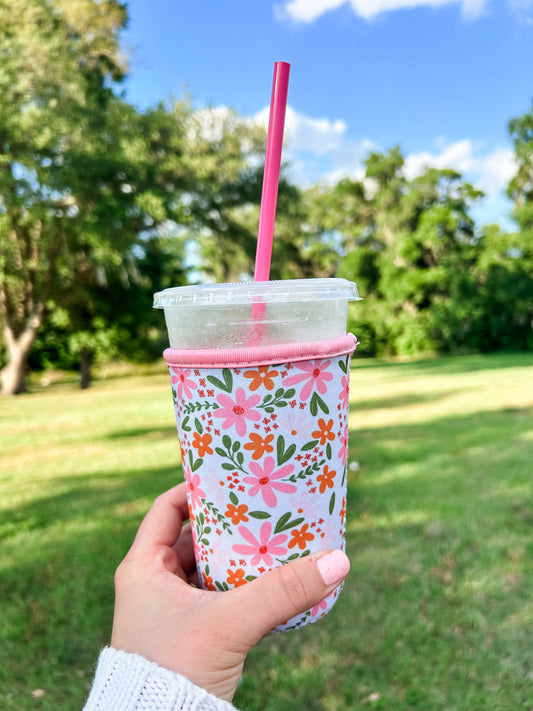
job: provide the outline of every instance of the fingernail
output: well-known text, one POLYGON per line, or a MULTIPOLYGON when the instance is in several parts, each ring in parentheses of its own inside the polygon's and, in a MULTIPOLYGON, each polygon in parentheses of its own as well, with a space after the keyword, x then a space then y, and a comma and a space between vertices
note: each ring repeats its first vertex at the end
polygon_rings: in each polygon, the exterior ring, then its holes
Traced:
POLYGON ((341 550, 336 550, 319 558, 317 562, 317 566, 324 583, 328 586, 338 583, 345 578, 349 571, 350 567, 350 563, 348 558, 341 550))

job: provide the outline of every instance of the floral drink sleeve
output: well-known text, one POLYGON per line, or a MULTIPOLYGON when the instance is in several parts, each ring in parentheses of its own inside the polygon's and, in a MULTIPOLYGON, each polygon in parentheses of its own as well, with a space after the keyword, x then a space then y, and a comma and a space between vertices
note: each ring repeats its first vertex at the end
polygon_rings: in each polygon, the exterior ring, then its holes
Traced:
MULTIPOLYGON (((186 482, 198 570, 204 589, 223 591, 246 583, 275 567, 317 551, 345 547, 346 483, 350 359, 357 343, 353 334, 332 341, 240 349, 199 351, 167 349, 164 354, 170 374, 178 433, 186 482)), ((332 607, 338 595, 339 589, 315 607, 277 627, 277 631, 297 628, 323 617, 332 607)))

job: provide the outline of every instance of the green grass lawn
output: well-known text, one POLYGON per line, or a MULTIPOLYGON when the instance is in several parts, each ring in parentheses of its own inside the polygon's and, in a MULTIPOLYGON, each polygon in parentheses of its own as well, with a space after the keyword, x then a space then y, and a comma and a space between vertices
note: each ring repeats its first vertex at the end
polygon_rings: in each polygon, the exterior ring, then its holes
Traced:
MULTIPOLYGON (((389 363, 355 358, 351 381, 350 456, 347 545, 353 567, 338 603, 324 620, 303 630, 267 637, 250 654, 235 702, 239 708, 268 711, 366 709, 441 711, 513 711, 533 708, 533 354, 510 354, 389 363)), ((182 478, 167 371, 161 363, 151 368, 111 372, 83 393, 65 378, 46 387, 35 383, 32 393, 0 402, 0 710, 80 710, 87 692, 99 647, 108 641, 112 616, 114 570, 130 545, 140 520, 157 494, 182 478)))

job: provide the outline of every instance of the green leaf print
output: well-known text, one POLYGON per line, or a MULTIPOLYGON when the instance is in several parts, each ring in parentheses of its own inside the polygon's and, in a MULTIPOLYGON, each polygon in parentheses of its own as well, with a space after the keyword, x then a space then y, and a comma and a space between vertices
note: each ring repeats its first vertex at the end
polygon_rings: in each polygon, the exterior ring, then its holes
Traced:
POLYGON ((301 451, 309 451, 314 449, 318 443, 318 440, 313 440, 309 442, 302 446, 301 451))
POLYGON ((232 490, 229 495, 230 500, 232 504, 237 505, 238 505, 239 501, 237 496, 236 495, 232 490))
POLYGON ((212 532, 210 526, 205 526, 205 517, 202 511, 197 516, 195 524, 197 539, 200 542, 205 545, 209 545, 209 540, 205 536, 212 532))
POLYGON ((189 463, 191 471, 194 472, 198 470, 202 465, 203 461, 203 459, 199 458, 201 459, 194 460, 193 455, 191 450, 189 450, 188 455, 189 463))
POLYGON ((196 429, 199 434, 203 434, 203 427, 199 419, 195 418, 195 421, 194 419, 196 429))
POLYGON ((244 461, 244 457, 243 453, 239 451, 241 446, 240 441, 232 442, 231 438, 227 435, 222 436, 222 442, 225 448, 225 450, 220 447, 215 447, 216 453, 221 457, 229 460, 229 462, 222 462, 221 467, 228 472, 237 469, 244 473, 249 474, 243 467, 244 461))
POLYGON ((285 451, 285 441, 283 435, 280 435, 277 440, 277 462, 279 467, 284 464, 291 459, 294 454, 296 450, 296 444, 291 444, 285 451))
POLYGON ((219 409, 219 405, 217 403, 213 403, 206 400, 207 401, 201 402, 191 402, 184 405, 183 411, 186 415, 190 415, 194 412, 198 412, 202 410, 214 410, 219 409))
POLYGON ((286 565, 286 564, 295 560, 299 558, 308 557, 306 556, 310 555, 310 550, 306 549, 301 553, 297 552, 293 553, 285 559, 276 558, 277 561, 282 565, 286 565))
POLYGON ((332 515, 335 505, 335 501, 336 495, 335 497, 335 492, 333 492, 330 499, 329 506, 329 511, 330 515, 332 515))
POLYGON ((318 394, 318 393, 314 392, 311 399, 310 404, 310 410, 312 415, 315 416, 318 414, 318 408, 322 409, 322 413, 329 414, 329 409, 326 404, 318 394))
POLYGON ((233 377, 230 369, 224 368, 222 371, 224 382, 212 375, 208 375, 207 380, 216 387, 228 393, 231 393, 233 388, 233 377))
POLYGON ((326 459, 323 459, 319 462, 314 462, 310 464, 303 470, 298 473, 293 474, 284 480, 295 483, 299 480, 303 480, 319 471, 325 463, 326 459))
POLYGON ((254 511, 252 512, 248 512, 248 515, 256 519, 267 519, 271 517, 271 514, 268 513, 264 511, 254 511))
POLYGON ((295 394, 295 389, 291 388, 286 390, 283 388, 279 388, 275 391, 274 398, 271 394, 265 395, 261 403, 257 405, 257 409, 262 408, 267 412, 270 413, 274 412, 275 407, 288 407, 288 402, 295 394))
POLYGON ((304 521, 304 517, 302 517, 291 520, 291 513, 287 512, 281 516, 276 525, 274 532, 277 534, 289 529, 294 528, 304 521))
POLYGON ((202 502, 207 510, 208 510, 214 515, 221 526, 226 531, 231 535, 233 535, 233 531, 232 528, 224 516, 216 506, 212 503, 203 498, 202 502))

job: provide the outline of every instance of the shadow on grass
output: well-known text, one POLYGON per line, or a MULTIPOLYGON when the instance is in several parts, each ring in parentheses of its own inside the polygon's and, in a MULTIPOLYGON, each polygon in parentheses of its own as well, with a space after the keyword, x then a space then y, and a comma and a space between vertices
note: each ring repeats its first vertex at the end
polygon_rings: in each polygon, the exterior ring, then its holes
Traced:
MULTIPOLYGON (((532 581, 530 529, 532 513, 530 439, 533 411, 520 408, 351 432, 351 449, 363 468, 349 480, 347 547, 352 559, 352 571, 337 605, 324 621, 299 632, 268 638, 252 653, 236 703, 251 709, 277 710, 357 708, 372 693, 378 693, 383 707, 404 711, 416 708, 494 710, 524 709, 524 669, 533 668, 532 647, 520 630, 528 629, 527 601, 532 581), (445 702, 438 694, 447 689, 445 702)), ((35 708, 31 689, 45 689, 39 709, 81 709, 98 650, 108 640, 112 621, 114 570, 130 546, 141 519, 155 495, 175 484, 182 475, 173 467, 61 477, 52 480, 52 486, 71 486, 68 492, 46 494, 25 505, 7 510, 2 516, 3 550, 1 574, 3 602, 0 623, 0 694, 6 710, 35 708)), ((151 436, 151 428, 141 428, 115 436, 151 436)))
POLYGON ((448 356, 444 359, 437 357, 407 360, 389 360, 357 358, 357 352, 351 362, 352 369, 393 368, 399 368, 404 372, 409 370, 435 372, 439 374, 454 374, 488 370, 497 370, 518 367, 533 367, 533 353, 525 352, 498 353, 457 356, 448 356))
POLYGON ((531 524, 533 517, 533 491, 531 459, 532 408, 516 408, 456 417, 444 417, 436 422, 375 428, 351 432, 351 448, 362 470, 349 478, 347 548, 353 566, 338 602, 324 621, 292 634, 267 638, 251 653, 235 703, 252 711, 300 711, 371 707, 399 711, 422 709, 469 711, 510 711, 531 706, 532 686, 527 675, 533 667, 531 587, 533 583, 531 524))
POLYGON ((0 576, 3 602, 0 623, 0 696, 3 710, 33 708, 36 703, 30 692, 38 687, 46 692, 39 702, 40 709, 81 709, 98 651, 110 639, 113 605, 113 577, 116 567, 131 545, 139 524, 155 496, 183 479, 181 469, 174 467, 140 469, 120 473, 107 472, 76 477, 58 477, 50 483, 62 488, 71 483, 70 491, 42 496, 29 503, 3 512, 0 527, 2 554, 0 576))
POLYGON ((172 426, 166 427, 159 426, 155 427, 140 427, 128 430, 124 429, 113 431, 105 434, 105 439, 115 440, 135 438, 160 439, 173 438, 177 438, 176 426, 172 426))
POLYGON ((374 399, 361 400, 357 399, 357 387, 355 383, 351 390, 352 394, 350 402, 349 411, 354 412, 377 409, 384 410, 389 410, 398 407, 402 407, 427 403, 432 403, 437 401, 446 399, 456 392, 465 392, 464 388, 454 390, 450 389, 445 391, 424 393, 409 393, 388 398, 381 397, 374 399))
POLYGON ((30 502, 8 509, 3 509, 0 525, 0 542, 23 531, 29 532, 76 519, 85 519, 90 523, 91 518, 96 515, 99 519, 104 515, 112 516, 110 509, 119 504, 126 504, 145 497, 153 497, 184 479, 181 467, 166 467, 151 469, 133 469, 119 472, 113 471, 69 477, 58 476, 52 479, 51 483, 63 492, 34 498, 30 502), (63 489, 70 484, 71 488, 67 492, 63 489))

